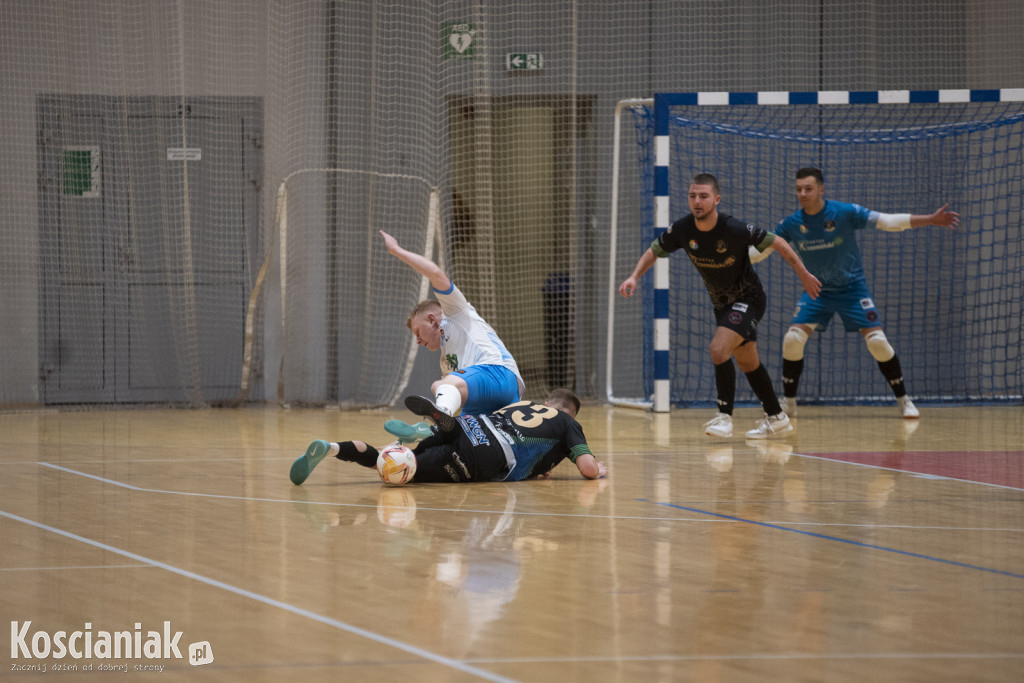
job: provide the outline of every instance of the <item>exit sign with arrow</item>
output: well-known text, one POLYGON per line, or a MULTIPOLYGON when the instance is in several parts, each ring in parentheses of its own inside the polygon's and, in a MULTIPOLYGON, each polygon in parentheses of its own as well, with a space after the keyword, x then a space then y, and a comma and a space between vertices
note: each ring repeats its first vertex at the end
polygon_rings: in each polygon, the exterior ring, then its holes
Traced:
POLYGON ((542 68, 543 62, 541 53, 508 53, 506 56, 506 70, 538 70, 542 68))

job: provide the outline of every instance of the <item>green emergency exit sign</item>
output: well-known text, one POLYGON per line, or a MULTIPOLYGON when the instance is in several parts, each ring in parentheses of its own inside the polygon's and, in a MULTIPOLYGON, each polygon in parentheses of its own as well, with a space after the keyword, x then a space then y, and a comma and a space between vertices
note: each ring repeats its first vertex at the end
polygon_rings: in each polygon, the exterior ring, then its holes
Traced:
POLYGON ((508 53, 506 56, 506 68, 511 71, 516 70, 540 70, 544 64, 541 53, 508 53))

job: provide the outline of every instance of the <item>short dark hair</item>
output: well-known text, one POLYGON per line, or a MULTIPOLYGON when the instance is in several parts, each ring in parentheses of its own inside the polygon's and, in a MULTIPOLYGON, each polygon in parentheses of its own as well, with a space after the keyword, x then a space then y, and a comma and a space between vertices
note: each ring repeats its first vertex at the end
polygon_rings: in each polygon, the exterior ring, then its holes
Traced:
POLYGON ((823 173, 820 169, 813 167, 804 167, 797 170, 796 175, 797 180, 803 179, 809 177, 814 177, 819 184, 823 185, 824 183, 823 173))
POLYGON ((708 185, 712 187, 715 195, 720 195, 720 192, 718 182, 715 176, 709 173, 700 173, 694 177, 691 184, 708 185))
POLYGON ((557 388, 550 391, 546 399, 545 403, 552 407, 560 408, 573 416, 577 415, 581 407, 581 403, 579 398, 575 393, 568 389, 564 388, 557 388), (572 408, 572 413, 567 409, 572 408))

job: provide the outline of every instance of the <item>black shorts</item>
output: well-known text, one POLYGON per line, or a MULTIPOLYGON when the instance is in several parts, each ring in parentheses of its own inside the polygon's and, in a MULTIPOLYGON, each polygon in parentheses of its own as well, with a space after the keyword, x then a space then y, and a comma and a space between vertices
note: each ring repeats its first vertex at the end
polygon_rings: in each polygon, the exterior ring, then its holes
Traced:
POLYGON ((717 325, 735 331, 747 342, 756 342, 756 326, 764 315, 766 304, 764 295, 747 300, 737 301, 726 307, 715 310, 717 325))
MULTIPOLYGON (((485 444, 478 438, 472 438, 460 428, 452 432, 434 435, 421 441, 414 450, 417 457, 417 468, 413 481, 422 483, 433 482, 473 482, 503 480, 508 473, 508 463, 501 445, 494 441, 495 437, 489 433, 483 437, 490 436, 485 444)), ((459 416, 459 421, 465 421, 467 416, 459 416)))

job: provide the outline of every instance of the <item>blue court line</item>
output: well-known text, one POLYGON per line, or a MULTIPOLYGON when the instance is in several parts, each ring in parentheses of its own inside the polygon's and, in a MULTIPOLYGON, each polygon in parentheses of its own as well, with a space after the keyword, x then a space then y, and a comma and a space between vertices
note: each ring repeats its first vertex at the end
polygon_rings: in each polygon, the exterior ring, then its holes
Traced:
POLYGON ((376 642, 486 680, 503 683, 514 683, 514 680, 491 673, 479 668, 358 627, 260 594, 125 550, 1 510, 0 516, 46 531, 165 570, 183 577, 190 579, 263 603, 376 642))
POLYGON ((1024 575, 1003 570, 995 569, 897 549, 798 529, 704 510, 671 503, 661 503, 641 498, 636 500, 674 509, 678 509, 703 515, 710 516, 803 535, 816 538, 843 543, 858 547, 873 549, 900 555, 1001 575, 1024 580, 1024 575))

